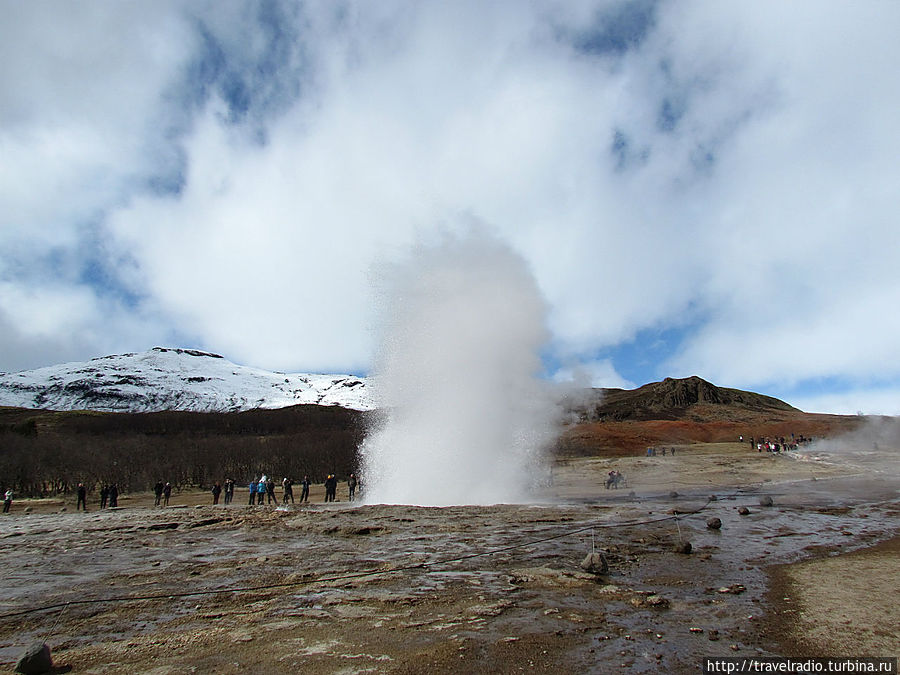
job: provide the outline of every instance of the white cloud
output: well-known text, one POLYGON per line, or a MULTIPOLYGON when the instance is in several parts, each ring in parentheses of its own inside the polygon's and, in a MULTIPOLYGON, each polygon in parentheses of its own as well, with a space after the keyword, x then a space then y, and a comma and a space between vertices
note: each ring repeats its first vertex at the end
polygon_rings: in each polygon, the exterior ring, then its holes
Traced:
MULTIPOLYGON (((396 3, 313 5, 239 3, 90 5, 90 12, 65 2, 20 4, 4 26, 0 145, 14 162, 1 167, 0 281, 15 286, 20 298, 35 280, 23 271, 62 247, 76 269, 56 281, 101 300, 104 289, 85 282, 76 270, 91 237, 105 241, 101 256, 111 275, 136 301, 118 308, 141 326, 155 320, 158 334, 186 334, 239 362, 280 369, 365 370, 372 361, 374 312, 370 268, 436 229, 457 230, 473 216, 487 223, 528 262, 550 307, 550 326, 560 362, 577 362, 650 329, 687 327, 680 351, 659 368, 667 375, 698 374, 730 387, 827 377, 898 379, 895 307, 900 299, 897 214, 900 84, 896 77, 898 6, 885 3, 660 4, 630 45, 585 41, 612 13, 630 11, 615 3, 562 3, 552 12, 514 3, 396 3), (157 172, 180 187, 164 194, 144 188, 157 172)), ((85 344, 102 345, 98 337, 123 328, 88 310, 80 330, 85 344)), ((597 383, 626 385, 609 360, 589 366, 597 383)), ((46 304, 47 330, 67 331, 67 315, 46 304)), ((4 307, 9 322, 27 314, 10 300, 4 307)))
POLYGON ((164 122, 161 95, 185 57, 186 25, 165 3, 98 3, 36 2, 6 4, 0 34, 0 57, 5 65, 0 76, 0 145, 5 160, 0 165, 0 193, 3 205, 0 245, 14 235, 51 244, 76 236, 79 224, 122 195, 129 181, 144 178, 155 168, 148 160, 148 142, 161 139, 160 122, 164 122))
POLYGON ((553 381, 562 384, 570 384, 576 387, 589 388, 609 388, 632 389, 638 385, 622 377, 617 371, 611 360, 603 359, 562 368, 553 373, 553 381))
POLYGON ((825 394, 810 396, 791 401, 792 405, 804 411, 809 412, 848 415, 860 413, 868 415, 877 415, 900 416, 900 388, 864 387, 859 387, 841 393, 825 394))
POLYGON ((726 382, 749 384, 827 375, 898 377, 897 319, 884 309, 900 301, 900 282, 892 261, 900 247, 896 216, 900 172, 894 160, 900 150, 900 128, 884 111, 900 104, 900 85, 893 74, 896 51, 887 27, 899 17, 880 16, 872 10, 829 5, 829 13, 807 6, 798 16, 793 4, 785 16, 770 15, 751 63, 780 66, 771 74, 779 92, 774 107, 745 126, 723 158, 708 193, 710 232, 709 283, 705 299, 709 319, 671 365, 677 371, 699 370, 726 382), (800 42, 794 29, 801 20, 808 25, 800 42))
POLYGON ((99 298, 87 288, 60 284, 16 284, 0 281, 0 351, 4 356, 2 370, 12 372, 33 368, 37 364, 82 360, 93 355, 128 351, 137 347, 144 349, 166 341, 167 330, 145 316, 126 311, 122 305, 113 300, 99 298))

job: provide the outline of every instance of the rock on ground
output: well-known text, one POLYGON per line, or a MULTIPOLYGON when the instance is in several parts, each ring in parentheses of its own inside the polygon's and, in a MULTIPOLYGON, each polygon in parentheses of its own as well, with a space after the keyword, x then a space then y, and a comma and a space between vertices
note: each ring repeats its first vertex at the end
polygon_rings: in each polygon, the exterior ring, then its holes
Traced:
POLYGON ((35 642, 28 648, 19 660, 16 666, 16 672, 25 675, 40 675, 50 672, 53 666, 50 648, 45 642, 35 642))

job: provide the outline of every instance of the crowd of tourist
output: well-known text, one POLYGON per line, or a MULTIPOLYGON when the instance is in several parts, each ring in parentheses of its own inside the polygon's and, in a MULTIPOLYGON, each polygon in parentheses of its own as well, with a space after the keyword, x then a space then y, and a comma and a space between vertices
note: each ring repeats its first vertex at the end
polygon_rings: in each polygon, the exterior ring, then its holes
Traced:
MULTIPOLYGON (((777 437, 771 437, 767 436, 763 437, 749 437, 749 443, 751 450, 755 450, 760 453, 764 451, 774 453, 797 450, 800 446, 807 445, 813 442, 813 438, 802 435, 796 435, 792 433, 789 439, 783 436, 777 437)), ((739 442, 744 443, 744 437, 740 435, 739 442)))
MULTIPOLYGON (((271 477, 264 474, 257 478, 252 479, 248 485, 248 505, 270 505, 281 506, 298 503, 308 503, 312 484, 307 474, 299 484, 300 488, 299 498, 295 502, 293 480, 286 476, 280 481, 281 494, 276 494, 277 482, 271 477)), ((235 481, 229 477, 224 480, 215 482, 210 490, 213 505, 229 505, 233 503, 235 488, 235 481)), ((114 508, 118 507, 120 489, 117 483, 102 483, 98 491, 100 509, 114 508)), ((153 487, 154 507, 166 507, 170 505, 173 489, 172 484, 159 479, 153 487)), ((76 503, 76 510, 88 511, 88 495, 93 491, 84 483, 78 483, 75 489, 76 503)), ((324 482, 326 503, 337 501, 337 492, 338 480, 334 474, 329 474, 324 482)), ((360 484, 355 474, 351 473, 347 479, 348 501, 355 501, 360 484)), ((14 495, 12 488, 3 492, 3 513, 10 512, 14 495)))

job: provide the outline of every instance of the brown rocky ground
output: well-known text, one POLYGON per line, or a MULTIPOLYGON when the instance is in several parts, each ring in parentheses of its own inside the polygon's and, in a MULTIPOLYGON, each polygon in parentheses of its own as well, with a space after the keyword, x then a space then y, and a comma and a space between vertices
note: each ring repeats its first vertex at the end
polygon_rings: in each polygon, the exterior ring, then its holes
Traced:
POLYGON ((34 639, 50 644, 56 663, 78 673, 304 672, 323 673, 697 672, 703 656, 795 654, 897 655, 899 646, 889 627, 900 625, 896 604, 883 600, 897 589, 898 480, 896 466, 871 455, 798 459, 753 452, 735 443, 680 445, 674 457, 573 458, 555 466, 553 485, 535 488, 533 504, 434 508, 339 503, 324 505, 318 488, 311 504, 283 509, 244 506, 245 493, 239 492, 232 507, 212 506, 206 493, 175 494, 170 509, 153 508, 151 495, 125 495, 119 509, 76 513, 68 502, 17 502, 0 523, 4 573, 0 585, 0 662, 11 664, 34 639), (590 551, 602 551, 610 567, 607 575, 588 574, 579 564, 590 551), (627 476, 627 488, 605 490, 603 479, 613 467, 627 476), (692 542, 692 554, 674 552, 682 541, 692 542), (720 531, 706 527, 713 516, 723 521, 720 531), (773 507, 760 507, 760 497, 772 497, 773 507))

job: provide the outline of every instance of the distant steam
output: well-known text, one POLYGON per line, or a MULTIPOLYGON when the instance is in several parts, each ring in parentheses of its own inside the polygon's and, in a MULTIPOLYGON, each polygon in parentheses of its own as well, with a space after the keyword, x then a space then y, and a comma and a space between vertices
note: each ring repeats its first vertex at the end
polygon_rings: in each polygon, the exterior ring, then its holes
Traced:
POLYGON ((900 471, 900 418, 894 417, 872 416, 862 418, 862 423, 856 430, 835 437, 819 439, 800 454, 808 456, 849 464, 873 473, 886 473, 895 477, 900 471))
POLYGON ((384 417, 362 447, 363 482, 366 502, 426 505, 483 504, 530 501, 530 486, 544 474, 542 454, 555 435, 555 409, 544 382, 538 378, 541 368, 539 351, 546 341, 545 305, 527 264, 506 245, 480 232, 457 238, 447 237, 440 245, 419 247, 410 261, 390 268, 384 276, 382 343, 374 378, 376 396, 384 417))

